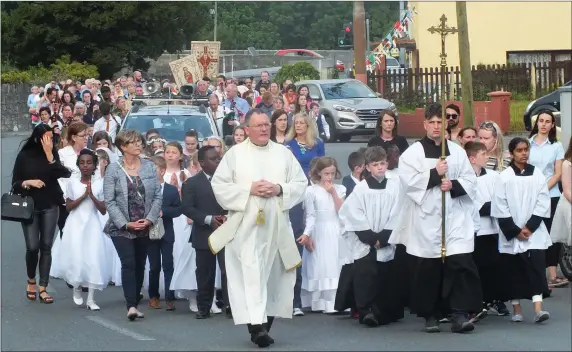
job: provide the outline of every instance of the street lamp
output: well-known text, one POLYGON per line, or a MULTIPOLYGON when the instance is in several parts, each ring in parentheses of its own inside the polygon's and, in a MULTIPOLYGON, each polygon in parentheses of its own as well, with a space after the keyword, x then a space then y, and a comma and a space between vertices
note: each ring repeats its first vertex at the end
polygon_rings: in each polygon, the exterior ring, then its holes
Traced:
POLYGON ((215 1, 214 4, 214 9, 210 9, 210 14, 214 16, 214 41, 216 41, 217 33, 217 1, 215 1))

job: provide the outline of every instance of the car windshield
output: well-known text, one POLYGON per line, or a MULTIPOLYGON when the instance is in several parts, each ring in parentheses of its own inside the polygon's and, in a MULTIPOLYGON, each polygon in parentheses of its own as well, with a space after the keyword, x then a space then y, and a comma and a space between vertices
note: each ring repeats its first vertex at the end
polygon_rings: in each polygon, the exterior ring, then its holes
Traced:
POLYGON ((342 99, 363 98, 377 98, 377 95, 368 87, 362 83, 357 81, 349 81, 347 82, 321 84, 325 99, 330 100, 342 99))
POLYGON ((399 68, 400 66, 399 62, 394 58, 390 57, 386 57, 386 66, 389 67, 395 68, 395 67, 399 68))
POLYGON ((215 134, 212 129, 211 124, 206 115, 174 115, 128 115, 122 129, 134 129, 145 135, 149 129, 157 129, 161 137, 168 141, 184 141, 185 134, 188 130, 193 129, 198 133, 200 140, 215 134))

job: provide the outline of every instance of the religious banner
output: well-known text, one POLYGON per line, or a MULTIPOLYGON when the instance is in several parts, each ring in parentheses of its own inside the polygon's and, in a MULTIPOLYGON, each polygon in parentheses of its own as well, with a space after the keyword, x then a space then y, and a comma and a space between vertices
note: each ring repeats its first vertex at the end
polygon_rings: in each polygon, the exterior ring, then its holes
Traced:
POLYGON ((191 56, 196 60, 197 64, 200 69, 200 78, 206 77, 213 78, 218 74, 219 70, 219 63, 220 47, 221 43, 217 41, 191 41, 191 56))
POLYGON ((191 83, 195 83, 203 77, 201 74, 201 69, 198 64, 197 61, 193 55, 189 55, 180 59, 170 62, 169 65, 173 74, 176 83, 178 87, 180 87, 185 84, 191 83))

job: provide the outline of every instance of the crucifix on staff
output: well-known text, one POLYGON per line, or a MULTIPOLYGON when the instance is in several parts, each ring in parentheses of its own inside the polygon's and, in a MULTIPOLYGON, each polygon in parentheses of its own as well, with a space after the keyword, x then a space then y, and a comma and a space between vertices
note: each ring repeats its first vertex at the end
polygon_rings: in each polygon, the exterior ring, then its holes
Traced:
MULTIPOLYGON (((458 32, 457 28, 446 26, 447 18, 444 13, 441 17, 439 26, 433 26, 427 29, 432 34, 438 33, 441 38, 441 52, 440 56, 441 60, 440 67, 441 65, 441 96, 442 114, 441 137, 441 160, 446 159, 446 141, 445 134, 447 122, 445 112, 445 107, 446 103, 445 98, 445 92, 447 88, 446 81, 446 70, 447 64, 446 60, 447 56, 445 48, 445 42, 448 34, 454 34, 458 32)), ((446 192, 442 190, 442 218, 441 256, 444 263, 446 256, 446 246, 445 242, 446 230, 446 210, 445 206, 446 192)), ((443 179, 445 179, 447 175, 443 175, 443 179)))

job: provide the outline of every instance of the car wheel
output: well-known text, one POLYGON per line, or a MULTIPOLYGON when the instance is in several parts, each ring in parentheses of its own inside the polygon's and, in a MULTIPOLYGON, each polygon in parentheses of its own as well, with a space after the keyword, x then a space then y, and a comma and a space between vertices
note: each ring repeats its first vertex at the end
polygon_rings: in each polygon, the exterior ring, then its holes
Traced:
POLYGON ((560 263, 560 268, 563 274, 567 279, 572 281, 572 247, 565 244, 562 245, 562 250, 559 265, 560 263))
POLYGON ((339 136, 339 138, 340 142, 345 143, 349 142, 350 141, 352 137, 351 134, 343 134, 339 136))
POLYGON ((324 116, 329 127, 330 133, 330 137, 328 141, 329 142, 336 142, 338 137, 338 133, 336 129, 335 123, 332 117, 328 115, 324 115, 324 116))

